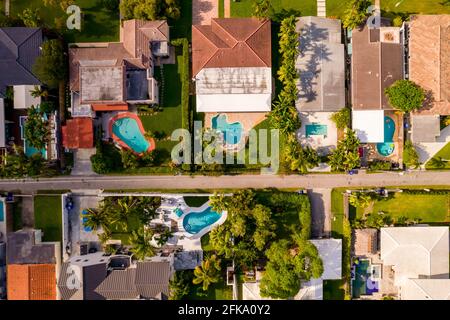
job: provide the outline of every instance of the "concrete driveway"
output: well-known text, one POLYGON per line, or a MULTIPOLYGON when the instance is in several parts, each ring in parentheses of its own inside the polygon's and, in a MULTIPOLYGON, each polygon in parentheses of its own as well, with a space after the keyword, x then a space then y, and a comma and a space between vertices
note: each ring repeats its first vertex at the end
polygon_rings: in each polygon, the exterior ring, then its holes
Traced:
POLYGON ((206 25, 210 24, 212 18, 218 18, 218 0, 193 0, 192 5, 192 25, 206 25))
POLYGON ((316 189, 307 190, 311 205, 312 223, 312 238, 318 238, 325 237, 330 235, 331 227, 331 207, 330 209, 331 201, 331 189, 316 189))

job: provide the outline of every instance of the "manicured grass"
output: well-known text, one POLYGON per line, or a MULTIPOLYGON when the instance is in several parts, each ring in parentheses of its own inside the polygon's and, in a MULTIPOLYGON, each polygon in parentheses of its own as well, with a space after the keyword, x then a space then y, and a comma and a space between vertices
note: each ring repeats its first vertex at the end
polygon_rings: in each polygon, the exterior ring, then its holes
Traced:
POLYGON ((218 0, 218 14, 219 18, 224 18, 224 0, 218 0))
POLYGON ((42 230, 44 234, 43 241, 62 241, 62 217, 61 196, 42 196, 38 195, 34 197, 34 206, 35 228, 42 230))
MULTIPOLYGON (((64 25, 64 36, 67 42, 98 42, 119 41, 119 12, 112 12, 103 7, 100 0, 75 0, 73 3, 81 8, 82 16, 81 30, 68 30, 64 25)), ((25 8, 38 9, 41 17, 45 25, 51 28, 55 28, 55 19, 64 19, 64 24, 66 19, 66 13, 60 8, 59 3, 55 6, 44 6, 43 0, 11 0, 11 14, 15 16, 20 13, 22 13, 25 8)))
POLYGON ((128 218, 127 227, 125 228, 117 224, 115 224, 111 226, 112 236, 111 238, 117 240, 121 240, 122 244, 126 245, 130 244, 129 240, 130 234, 131 236, 132 231, 136 231, 143 227, 142 223, 136 215, 130 215, 128 218))
MULTIPOLYGON (((375 202, 373 208, 372 212, 377 213, 381 211, 391 216, 395 220, 402 215, 413 220, 420 219, 421 222, 426 223, 450 222, 450 209, 449 205, 450 199, 450 191, 447 195, 433 194, 428 195, 414 194, 395 193, 392 198, 384 199, 375 202)), ((356 218, 362 218, 364 210, 359 207, 356 211, 356 218)))
POLYGON ((180 1, 179 0, 181 13, 179 20, 174 21, 169 20, 169 24, 171 28, 170 31, 170 35, 171 39, 182 38, 186 38, 191 40, 192 15, 192 0, 184 0, 180 1))
MULTIPOLYGON (((450 143, 447 143, 434 157, 436 158, 440 158, 439 157, 445 160, 450 160, 450 143)), ((450 169, 450 161, 446 161, 445 163, 445 167, 443 168, 437 168, 429 164, 429 162, 427 162, 425 166, 427 170, 428 169, 450 169)))
POLYGON ((450 2, 443 0, 402 0, 381 0, 381 6, 383 10, 388 11, 395 12, 413 14, 411 13, 422 14, 450 14, 450 2), (400 4, 397 6, 398 2, 400 4))
POLYGON ((209 202, 209 197, 198 196, 193 196, 191 197, 184 197, 184 200, 188 206, 193 207, 199 207, 206 203, 208 200, 209 202))
MULTIPOLYGON (((167 137, 165 139, 156 141, 156 148, 163 154, 164 162, 170 161, 170 155, 172 148, 178 143, 170 140, 170 136, 174 130, 182 128, 182 120, 181 116, 182 112, 181 107, 181 78, 180 80, 181 64, 182 60, 180 54, 177 57, 177 64, 173 65, 164 65, 162 73, 162 77, 164 78, 164 87, 160 92, 162 111, 152 115, 139 115, 145 129, 149 131, 163 133, 161 134, 167 137)), ((161 77, 161 68, 155 68, 155 74, 161 77)))
POLYGON ((345 295, 344 282, 343 280, 324 280, 323 287, 323 296, 324 300, 343 300, 345 295))

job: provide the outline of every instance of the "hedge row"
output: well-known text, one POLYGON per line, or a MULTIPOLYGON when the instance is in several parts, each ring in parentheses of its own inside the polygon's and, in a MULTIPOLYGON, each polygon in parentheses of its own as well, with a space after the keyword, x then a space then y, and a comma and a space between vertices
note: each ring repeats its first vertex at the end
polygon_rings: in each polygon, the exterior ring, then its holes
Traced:
POLYGON ((443 190, 433 189, 429 189, 429 191, 425 191, 424 189, 405 189, 404 188, 403 193, 407 194, 416 195, 450 195, 450 190, 443 190))

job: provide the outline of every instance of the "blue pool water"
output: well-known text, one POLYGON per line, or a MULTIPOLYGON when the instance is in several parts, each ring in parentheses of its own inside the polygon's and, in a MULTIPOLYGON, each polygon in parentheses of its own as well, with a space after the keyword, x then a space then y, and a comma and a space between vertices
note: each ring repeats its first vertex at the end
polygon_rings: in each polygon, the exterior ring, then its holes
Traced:
POLYGON ((47 156, 47 152, 45 148, 39 150, 31 146, 25 138, 24 140, 24 151, 26 155, 26 156, 30 157, 35 154, 40 153, 41 153, 42 157, 46 158, 47 156))
POLYGON ((390 155, 394 152, 394 148, 395 148, 393 141, 393 137, 395 132, 395 124, 394 120, 390 117, 389 116, 385 116, 384 121, 384 133, 385 141, 382 143, 378 143, 377 146, 377 150, 379 154, 386 157, 390 155))
POLYGON ((242 134, 242 125, 240 122, 230 123, 227 122, 227 116, 222 114, 223 115, 217 115, 212 118, 212 128, 222 132, 224 136, 225 143, 230 144, 237 144, 241 140, 242 134))
MULTIPOLYGON (((90 227, 84 226, 85 222, 86 224, 87 218, 85 217, 82 218, 83 228, 85 232, 91 232, 92 230, 92 228, 90 227)), ((88 214, 87 210, 83 210, 82 213, 82 215, 84 215, 88 214)))
POLYGON ((115 135, 121 140, 131 149, 137 153, 142 153, 148 150, 150 146, 149 141, 145 138, 141 132, 138 124, 136 120, 128 117, 126 117, 115 120, 112 126, 112 130, 115 135))
POLYGON ((2 201, 0 201, 0 222, 3 222, 4 220, 5 214, 4 209, 5 211, 4 202, 2 201))
POLYGON ((177 216, 180 217, 182 216, 184 212, 180 208, 176 208, 174 211, 177 216))
POLYGON ((183 220, 183 226, 186 231, 191 234, 197 234, 203 229, 213 224, 219 220, 221 216, 218 212, 213 211, 211 207, 208 208, 201 212, 192 212, 186 215, 183 220))
POLYGON ((316 124, 309 124, 311 125, 306 125, 306 137, 308 137, 314 135, 322 135, 326 136, 327 134, 327 127, 326 125, 316 124))

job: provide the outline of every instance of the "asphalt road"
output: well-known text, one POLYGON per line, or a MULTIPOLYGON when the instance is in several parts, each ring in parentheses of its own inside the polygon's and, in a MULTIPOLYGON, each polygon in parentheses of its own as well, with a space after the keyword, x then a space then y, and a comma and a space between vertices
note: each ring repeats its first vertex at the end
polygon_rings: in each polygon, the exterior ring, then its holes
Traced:
POLYGON ((24 192, 31 192, 39 190, 84 189, 101 189, 112 190, 135 189, 152 189, 156 190, 173 189, 219 189, 262 188, 305 188, 309 189, 322 188, 370 186, 406 186, 429 185, 450 185, 450 172, 422 171, 415 171, 400 175, 396 173, 381 173, 373 174, 359 173, 351 176, 343 174, 326 174, 292 175, 287 176, 257 175, 222 176, 217 177, 203 176, 84 176, 68 176, 38 179, 0 180, 0 190, 4 191, 17 190, 24 192))

